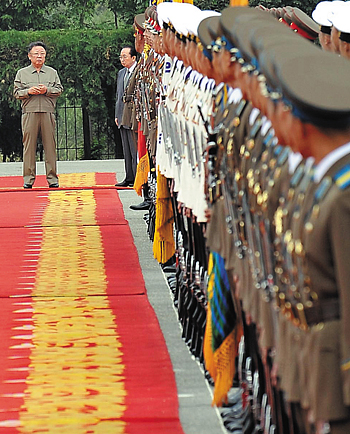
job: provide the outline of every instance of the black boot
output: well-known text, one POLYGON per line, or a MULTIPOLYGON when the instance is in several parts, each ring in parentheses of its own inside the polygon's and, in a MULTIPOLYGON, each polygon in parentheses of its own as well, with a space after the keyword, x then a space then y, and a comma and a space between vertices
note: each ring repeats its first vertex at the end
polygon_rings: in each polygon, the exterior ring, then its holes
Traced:
POLYGON ((148 183, 146 183, 142 185, 143 195, 144 201, 137 205, 132 205, 131 204, 130 209, 135 210, 148 210, 150 207, 151 203, 151 199, 149 196, 149 190, 148 183))

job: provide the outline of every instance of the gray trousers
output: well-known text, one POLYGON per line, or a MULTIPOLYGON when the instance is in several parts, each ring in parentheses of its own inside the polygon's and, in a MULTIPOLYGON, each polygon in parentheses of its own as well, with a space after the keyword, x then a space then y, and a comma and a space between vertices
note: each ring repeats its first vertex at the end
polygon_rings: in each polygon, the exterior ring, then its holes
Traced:
POLYGON ((23 146, 23 176, 25 184, 33 184, 36 177, 36 157, 37 139, 40 134, 45 154, 45 160, 46 178, 49 185, 51 184, 58 183, 58 180, 56 166, 56 146, 55 133, 56 123, 54 113, 41 112, 37 113, 22 113, 22 120, 23 146))
POLYGON ((134 134, 131 129, 127 129, 122 126, 121 125, 120 129, 125 165, 125 180, 131 183, 133 183, 135 179, 137 166, 137 148, 134 139, 134 134))

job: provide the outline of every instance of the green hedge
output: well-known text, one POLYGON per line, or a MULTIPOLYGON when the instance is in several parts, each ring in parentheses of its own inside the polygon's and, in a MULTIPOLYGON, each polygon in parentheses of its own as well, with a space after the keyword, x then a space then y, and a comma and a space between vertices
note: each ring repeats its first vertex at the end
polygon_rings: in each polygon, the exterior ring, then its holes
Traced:
POLYGON ((48 47, 46 63, 57 70, 64 88, 64 96, 69 99, 78 98, 81 102, 82 106, 87 109, 90 115, 114 118, 115 84, 117 73, 121 66, 119 59, 120 48, 125 44, 133 44, 133 32, 131 27, 124 29, 102 31, 80 30, 72 31, 62 30, 18 32, 14 31, 0 32, 0 147, 5 155, 12 159, 21 154, 20 109, 20 103, 13 98, 13 82, 17 70, 29 64, 26 48, 31 41, 42 40, 48 47))

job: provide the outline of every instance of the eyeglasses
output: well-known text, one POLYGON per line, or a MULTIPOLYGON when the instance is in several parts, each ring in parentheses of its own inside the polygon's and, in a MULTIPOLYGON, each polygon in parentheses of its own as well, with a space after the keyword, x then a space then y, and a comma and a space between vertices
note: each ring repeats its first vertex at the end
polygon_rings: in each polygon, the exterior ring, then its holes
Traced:
POLYGON ((40 57, 38 56, 45 57, 46 55, 46 53, 44 52, 40 52, 42 53, 31 53, 30 52, 31 56, 36 57, 40 57))

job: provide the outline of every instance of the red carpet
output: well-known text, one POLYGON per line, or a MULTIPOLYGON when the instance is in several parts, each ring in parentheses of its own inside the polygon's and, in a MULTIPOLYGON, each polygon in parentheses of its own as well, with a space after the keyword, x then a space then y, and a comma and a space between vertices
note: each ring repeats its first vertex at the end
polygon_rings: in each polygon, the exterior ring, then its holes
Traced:
POLYGON ((14 190, 16 177, 0 178, 0 235, 3 247, 0 251, 0 269, 2 280, 0 287, 1 314, 0 319, 0 433, 101 433, 105 434, 130 433, 183 433, 178 416, 177 390, 171 363, 156 316, 148 301, 137 253, 129 227, 124 217, 122 206, 114 185, 115 174, 73 174, 60 177, 61 189, 53 191, 43 187, 25 191, 14 190))
MULTIPOLYGON (((77 187, 84 189, 94 188, 95 190, 101 188, 109 188, 114 187, 118 190, 122 190, 130 187, 115 187, 116 179, 115 173, 95 173, 93 178, 90 173, 84 174, 80 173, 78 174, 66 174, 60 175, 59 180, 60 188, 71 189, 76 189, 77 187), (79 186, 76 181, 76 180, 79 180, 79 186)), ((0 191, 23 191, 23 176, 7 176, 5 177, 0 177, 0 191)), ((47 189, 48 187, 45 175, 37 175, 34 187, 37 190, 47 189)))

